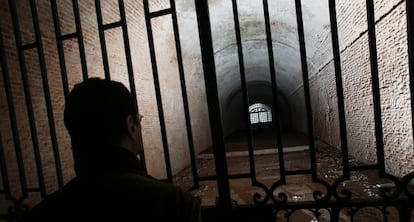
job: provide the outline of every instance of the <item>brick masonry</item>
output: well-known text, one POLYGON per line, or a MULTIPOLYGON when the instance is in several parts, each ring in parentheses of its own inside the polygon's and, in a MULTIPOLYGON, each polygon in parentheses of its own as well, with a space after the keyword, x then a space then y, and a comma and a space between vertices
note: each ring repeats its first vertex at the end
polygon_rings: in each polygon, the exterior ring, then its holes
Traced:
MULTIPOLYGON (((148 170, 154 176, 161 179, 166 177, 165 165, 158 113, 147 38, 143 7, 135 1, 125 1, 128 30, 137 97, 140 112, 145 116, 142 123, 144 146, 148 170)), ((165 117, 167 138, 173 175, 190 164, 190 159, 182 96, 170 16, 152 20, 155 41, 163 109, 165 117)), ((70 141, 63 122, 64 96, 51 8, 50 1, 36 1, 46 65, 59 153, 63 171, 64 182, 69 181, 74 175, 70 141)), ((18 132, 18 139, 23 159, 23 166, 28 188, 35 188, 39 185, 26 105, 21 74, 8 1, 1 0, 1 28, 5 48, 13 102, 18 132)), ((41 165, 47 193, 54 191, 58 186, 44 93, 36 48, 24 52, 31 98, 42 164, 41 165)), ((195 152, 198 153, 208 147, 211 142, 204 90, 204 82, 197 77, 192 76, 194 57, 188 57, 184 62, 184 68, 189 71, 186 75, 187 92, 189 96, 189 105, 195 152)), ((80 16, 88 75, 92 76, 104 77, 104 73, 95 6, 93 1, 79 1, 80 16)), ((11 192, 15 198, 22 196, 15 148, 18 144, 14 144, 10 118, 3 76, 5 70, 1 70, 0 83, 0 127, 1 143, 4 149, 11 192)), ((129 83, 122 32, 120 27, 105 32, 107 50, 111 78, 122 82, 129 87, 129 83)), ((68 81, 70 90, 77 82, 82 81, 82 70, 77 39, 71 39, 63 42, 68 81)), ((29 1, 16 1, 23 44, 33 43, 35 39, 30 9, 29 1)), ((60 25, 62 34, 68 34, 76 31, 72 1, 57 1, 60 25)), ((103 24, 119 21, 119 9, 117 1, 101 1, 103 24)), ((150 1, 152 11, 164 8, 163 2, 150 1)), ((36 193, 37 197, 29 198, 29 204, 39 199, 36 193)))
MULTIPOLYGON (((384 140, 385 160, 387 172, 396 175, 401 176, 414 171, 411 117, 408 65, 405 1, 375 1, 376 30, 382 118, 384 140)), ((361 1, 350 2, 340 1, 337 8, 339 38, 341 54, 341 65, 343 77, 346 119, 348 136, 347 136, 350 155, 367 164, 371 164, 377 162, 376 153, 375 130, 372 93, 371 86, 371 73, 365 7, 365 3, 361 1)), ((312 61, 319 62, 320 69, 315 69, 310 78, 311 84, 311 96, 314 119, 315 135, 332 145, 340 148, 339 124, 337 110, 336 90, 330 36, 320 45, 312 61), (324 60, 329 62, 323 64, 324 60)), ((300 98, 299 92, 295 97, 300 98)))
MULTIPOLYGON (((400 0, 376 0, 375 4, 382 114, 384 133, 384 143, 387 171, 400 176, 413 171, 413 151, 407 55, 405 2, 400 0)), ((348 141, 351 155, 366 163, 374 163, 376 158, 368 44, 364 1, 353 1, 341 0, 337 7, 342 69, 343 74, 348 141)), ((145 116, 143 120, 143 137, 148 170, 157 178, 165 178, 166 173, 155 92, 143 8, 136 1, 128 0, 125 4, 136 90, 140 112, 145 116)), ((170 17, 166 16, 152 20, 156 49, 158 68, 169 149, 174 174, 190 164, 183 105, 170 17)), ((335 82, 328 26, 325 33, 314 33, 306 29, 307 40, 317 43, 309 53, 311 93, 315 136, 339 148, 340 144, 335 82)), ((28 188, 39 187, 24 91, 9 7, 7 0, 0 0, 1 29, 6 52, 17 125, 19 146, 21 148, 28 188)), ((36 1, 42 35, 48 79, 59 151, 65 183, 74 176, 69 137, 64 127, 63 120, 64 97, 50 3, 49 1, 36 1)), ((199 48, 196 27, 188 25, 180 27, 183 48, 195 48, 195 50, 183 51, 184 65, 191 120, 196 154, 211 145, 210 132, 199 48)), ((45 100, 37 53, 34 49, 25 52, 29 86, 46 188, 48 194, 57 188, 57 180, 45 100)), ((80 13, 88 72, 89 76, 104 76, 94 1, 79 1, 80 13)), ((18 167, 10 119, 3 76, 0 74, 0 127, 1 143, 4 150, 11 191, 14 197, 21 197, 18 167)), ((129 86, 121 28, 105 31, 111 78, 122 82, 129 86)), ((65 60, 70 88, 82 79, 82 71, 77 40, 64 41, 65 60)), ((28 0, 16 0, 23 43, 32 43, 35 37, 28 0)), ((304 111, 303 90, 299 87, 289 98, 295 128, 306 129, 306 118, 304 111)), ((76 31, 71 1, 57 0, 62 33, 67 34, 76 31)), ((119 21, 119 10, 116 1, 101 1, 104 24, 119 21)), ((150 11, 164 9, 167 1, 151 1, 150 11)), ((179 13, 179 19, 195 21, 194 14, 179 13)), ((192 5, 181 4, 176 6, 186 12, 194 10, 192 5)))

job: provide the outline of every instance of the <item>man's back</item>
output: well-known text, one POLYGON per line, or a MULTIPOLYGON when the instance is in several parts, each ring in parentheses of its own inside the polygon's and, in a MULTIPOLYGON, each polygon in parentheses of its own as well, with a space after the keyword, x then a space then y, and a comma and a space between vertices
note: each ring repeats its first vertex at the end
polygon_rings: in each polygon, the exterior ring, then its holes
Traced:
POLYGON ((83 175, 76 178, 71 181, 61 189, 48 197, 39 205, 30 211, 29 215, 30 221, 82 221, 80 220, 112 221, 200 221, 199 203, 191 194, 177 187, 167 183, 156 180, 132 168, 123 165, 121 168, 112 166, 107 169, 94 169, 94 174, 83 175))

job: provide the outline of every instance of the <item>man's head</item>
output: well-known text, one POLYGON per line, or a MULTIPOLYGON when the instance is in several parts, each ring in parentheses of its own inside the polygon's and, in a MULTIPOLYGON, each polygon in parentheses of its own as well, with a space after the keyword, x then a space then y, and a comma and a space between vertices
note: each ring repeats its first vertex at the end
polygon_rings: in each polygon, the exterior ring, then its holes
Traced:
POLYGON ((126 87, 121 83, 114 81, 95 78, 90 78, 83 82, 76 85, 67 98, 64 114, 64 121, 71 137, 73 150, 77 153, 98 152, 107 147, 112 146, 121 146, 135 153, 140 152, 141 147, 135 148, 128 147, 139 145, 141 137, 140 127, 137 106, 133 97, 126 87))

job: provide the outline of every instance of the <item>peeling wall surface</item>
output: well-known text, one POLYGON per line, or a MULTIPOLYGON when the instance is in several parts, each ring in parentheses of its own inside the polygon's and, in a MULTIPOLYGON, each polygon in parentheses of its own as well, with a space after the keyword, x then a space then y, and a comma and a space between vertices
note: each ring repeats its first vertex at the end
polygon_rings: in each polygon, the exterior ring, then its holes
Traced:
MULTIPOLYGON (((276 75, 278 104, 274 104, 271 79, 262 0, 239 0, 238 7, 246 82, 251 103, 260 102, 280 111, 283 128, 307 132, 307 122, 295 5, 294 0, 269 0, 269 10, 276 75)), ((375 0, 375 12, 385 156, 387 171, 396 175, 403 175, 414 170, 409 85, 405 0, 375 0)), ((338 24, 348 141, 350 155, 367 164, 376 163, 376 147, 366 15, 364 1, 337 0, 338 24)), ((312 0, 302 0, 302 8, 313 119, 315 137, 338 148, 342 147, 340 141, 336 91, 330 30, 328 1, 312 0)), ((140 111, 145 116, 143 120, 143 137, 148 169, 155 177, 165 178, 163 150, 153 77, 142 1, 126 0, 125 5, 137 95, 140 111)), ((243 104, 241 90, 240 69, 231 0, 210 0, 209 5, 219 98, 225 137, 247 126, 242 114, 243 104)), ((152 19, 154 40, 169 149, 174 174, 188 166, 190 162, 175 44, 170 15, 152 19)), ((176 0, 177 13, 187 92, 196 154, 211 146, 210 130, 194 2, 190 0, 176 0)), ((49 1, 37 1, 43 42, 46 59, 59 144, 66 180, 72 177, 70 147, 69 139, 63 125, 63 93, 50 5, 49 1)), ((35 174, 31 141, 16 49, 8 1, 0 0, 1 14, 1 24, 10 72, 13 96, 16 104, 18 125, 28 174, 35 174)), ((41 144, 43 163, 48 170, 47 177, 51 179, 48 189, 55 188, 52 156, 44 99, 35 49, 26 53, 32 97, 41 144)), ((81 23, 83 28, 87 65, 89 75, 104 77, 94 1, 79 1, 81 23)), ((110 72, 113 78, 129 86, 126 66, 122 33, 119 28, 106 32, 110 72)), ((0 131, 10 169, 9 176, 17 176, 17 170, 5 88, 0 88, 0 131)), ((64 43, 66 63, 70 88, 82 79, 78 45, 76 39, 64 43)), ((34 34, 28 1, 18 1, 19 17, 24 43, 33 42, 34 34)), ((74 17, 70 1, 58 1, 62 33, 72 33, 75 29, 74 17)), ((102 1, 104 25, 119 20, 119 12, 116 1, 102 1)), ((156 11, 171 7, 167 0, 150 0, 150 11, 156 11)), ((0 83, 3 87, 4 80, 1 74, 0 83)), ((29 184, 37 182, 29 180, 29 184)))

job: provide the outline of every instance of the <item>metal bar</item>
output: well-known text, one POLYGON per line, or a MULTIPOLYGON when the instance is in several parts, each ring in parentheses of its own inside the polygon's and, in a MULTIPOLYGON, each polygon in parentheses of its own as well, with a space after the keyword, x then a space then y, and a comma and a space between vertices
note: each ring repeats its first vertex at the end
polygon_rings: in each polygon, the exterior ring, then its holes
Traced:
POLYGON ((335 71, 335 75, 337 95, 338 105, 338 110, 340 129, 341 147, 342 153, 343 175, 347 180, 350 177, 349 172, 349 160, 348 151, 347 134, 345 114, 344 101, 343 87, 341 67, 341 62, 339 45, 338 38, 337 18, 335 0, 329 0, 330 19, 332 44, 334 61, 335 71))
MULTIPOLYGON (((398 210, 399 214, 400 222, 411 222, 412 220, 412 206, 410 206, 407 204, 402 204, 398 205, 398 210)), ((385 218, 386 219, 388 218, 384 216, 385 218)), ((411 0, 406 0, 409 1, 411 0)), ((384 220, 386 221, 388 220, 384 220)))
POLYGON ((270 22, 269 14, 268 1, 267 0, 263 0, 263 5, 265 22, 266 34, 268 53, 269 65, 272 84, 272 90, 274 101, 274 107, 275 118, 272 119, 275 121, 276 127, 276 134, 278 150, 278 155, 280 171, 280 181, 284 184, 286 179, 285 174, 285 166, 283 150, 283 145, 281 133, 280 118, 278 102, 278 88, 277 84, 275 66, 274 61, 274 57, 272 40, 272 36, 270 22))
MULTIPOLYGON (((133 67, 132 62, 130 45, 128 32, 124 2, 123 0, 119 0, 118 2, 120 14, 120 20, 122 28, 123 36, 124 47, 126 59, 127 68, 128 72, 129 84, 131 93, 134 100, 135 105, 137 106, 139 111, 139 109, 137 99, 135 83, 133 67)), ((143 163, 143 165, 146 169, 145 152, 141 152, 143 153, 140 153, 140 158, 143 163)))
POLYGON ((317 179, 315 149, 314 138, 313 127, 311 102, 308 76, 307 59, 305 43, 302 13, 301 0, 295 0, 296 8, 296 15, 297 19, 298 33, 300 48, 301 61, 304 91, 306 106, 307 121, 307 125, 309 144, 310 156, 311 160, 312 178, 313 180, 317 179))
POLYGON ((27 44, 26 45, 22 45, 20 48, 20 50, 26 50, 33 49, 38 47, 37 42, 33 43, 27 44))
MULTIPOLYGON (((12 93, 11 88, 9 75, 6 57, 4 48, 2 30, 0 25, 0 56, 1 68, 3 76, 3 81, 7 100, 9 112, 9 116, 11 124, 12 133, 15 149, 21 150, 16 120, 15 111, 12 93)), ((0 133, 0 167, 2 178, 2 184, 4 189, 4 193, 7 200, 10 200, 12 197, 9 180, 6 162, 5 159, 5 154, 1 136, 0 133)))
POLYGON ((334 206, 334 207, 331 208, 330 217, 330 221, 339 221, 339 216, 340 212, 338 208, 334 206))
POLYGON ((196 161, 195 156, 193 136, 191 124, 190 114, 186 86, 185 74, 183 64, 182 54, 180 40, 179 30, 177 18, 175 2, 174 0, 170 0, 171 11, 172 21, 174 33, 175 44, 177 52, 177 60, 179 72, 181 88, 181 92, 183 101, 184 112, 185 116, 187 137, 190 155, 192 171, 193 179, 193 186, 197 188, 199 187, 198 179, 198 175, 196 161))
MULTIPOLYGON (((76 33, 72 33, 64 35, 58 34, 60 35, 56 37, 58 38, 57 39, 61 41, 73 39, 73 38, 77 37, 78 34, 75 32, 76 33)), ((53 4, 56 4, 56 0, 53 0, 51 1, 55 3, 51 3, 53 4)), ((60 34, 60 26, 59 28, 59 32, 60 34)), ((57 11, 56 12, 57 14, 57 11)))
POLYGON ((102 26, 103 30, 106 30, 120 27, 122 26, 122 22, 120 21, 116 22, 110 23, 109 24, 105 24, 102 26))
POLYGON ((88 73, 86 59, 84 44, 83 39, 82 27, 81 25, 79 8, 78 4, 78 0, 72 0, 73 13, 74 15, 76 29, 78 44, 80 58, 82 70, 83 79, 86 80, 88 77, 88 73))
POLYGON ((130 90, 132 95, 134 99, 134 103, 137 105, 136 91, 135 84, 133 67, 132 62, 130 45, 127 26, 125 9, 124 2, 123 0, 118 1, 120 13, 120 20, 122 28, 123 36, 124 47, 127 67, 129 80, 130 90))
POLYGON ((414 1, 406 0, 406 4, 407 24, 407 32, 408 54, 409 74, 410 78, 410 87, 411 105, 412 123, 412 128, 414 128, 414 1))
MULTIPOLYGON (((34 25, 35 37, 38 44, 37 52, 40 67, 41 75, 44 97, 45 97, 46 109, 48 118, 49 130, 55 161, 56 172, 62 172, 60 159, 55 127, 53 111, 50 93, 45 60, 41 35, 39 21, 36 6, 35 0, 30 0, 30 4, 32 17, 34 25)), ((42 173, 39 177, 39 183, 42 195, 46 195, 46 191, 44 178, 42 173)), ((39 166, 40 171, 42 171, 41 158, 40 152, 39 148, 34 150, 35 157, 39 166)), ((58 176, 62 174, 57 173, 58 176)), ((61 179, 63 183, 63 176, 61 179)))
POLYGON ((27 191, 30 192, 39 192, 42 190, 38 188, 27 188, 27 191))
POLYGON ((224 146, 224 142, 221 117, 216 75, 213 46, 212 41, 208 4, 207 0, 194 0, 196 8, 197 21, 198 25, 201 51, 202 57, 203 69, 209 114, 214 153, 216 168, 218 191, 217 205, 224 207, 231 207, 232 205, 228 177, 228 172, 224 146))
POLYGON ((102 13, 101 9, 100 0, 95 0, 96 13, 97 15, 98 29, 99 33, 100 41, 102 56, 103 64, 104 68, 105 78, 109 80, 110 78, 109 64, 107 52, 105 37, 105 34, 103 26, 102 13))
MULTIPOLYGON (((68 97, 69 93, 69 87, 67 75, 67 71, 64 52, 62 40, 70 39, 63 36, 61 36, 60 24, 58 12, 57 7, 56 0, 51 0, 51 5, 54 24, 55 35, 56 39, 58 54, 61 73, 61 75, 63 90, 65 99, 68 97)), ((60 181, 59 184, 60 188, 63 184, 60 184, 60 181)))
POLYGON ((242 43, 240 29, 239 18, 237 4, 236 0, 232 0, 234 23, 238 53, 238 58, 240 74, 242 90, 243 100, 243 113, 245 117, 245 121, 247 125, 248 135, 247 140, 248 138, 248 151, 249 155, 250 173, 252 174, 251 181, 252 179, 252 184, 256 184, 257 180, 256 177, 256 173, 254 160, 253 143, 253 138, 250 119, 249 110, 249 98, 247 89, 246 76, 245 72, 244 63, 242 43))
POLYGON ((245 173, 241 174, 229 174, 228 177, 230 179, 240 179, 252 177, 252 174, 250 173, 245 173))
POLYGON ((160 124, 162 139, 164 151, 164 155, 166 167, 167 177, 169 182, 172 182, 172 177, 171 164, 168 145, 166 128, 162 102, 161 91, 159 81, 157 62, 156 58, 154 42, 151 21, 149 15, 149 9, 148 0, 143 0, 147 28, 147 32, 152 66, 154 83, 155 90, 157 101, 157 105, 160 124))
MULTIPOLYGON (((26 107, 28 115, 29 121, 29 125, 31 132, 33 145, 34 149, 38 149, 38 141, 36 133, 36 128, 34 118, 31 98, 27 74, 27 69, 25 63, 25 59, 24 52, 21 50, 22 42, 19 23, 17 16, 17 11, 15 1, 9 0, 9 4, 13 26, 18 56, 23 85, 23 89, 25 97, 26 107)), ((22 198, 27 198, 27 184, 23 160, 22 153, 21 149, 15 149, 17 164, 18 164, 20 184, 21 184, 22 198)))
POLYGON ((376 145, 377 153, 377 163, 381 174, 385 174, 384 144, 383 146, 383 132, 381 111, 380 92, 379 86, 378 65, 377 53, 376 44, 375 21, 375 17, 374 6, 373 0, 366 0, 368 31, 369 45, 370 59, 372 82, 373 104, 374 108, 375 130, 376 145))
POLYGON ((152 11, 149 15, 150 18, 160 17, 161 16, 167 15, 172 13, 172 9, 170 8, 168 9, 164 9, 159 11, 153 12, 152 11))

